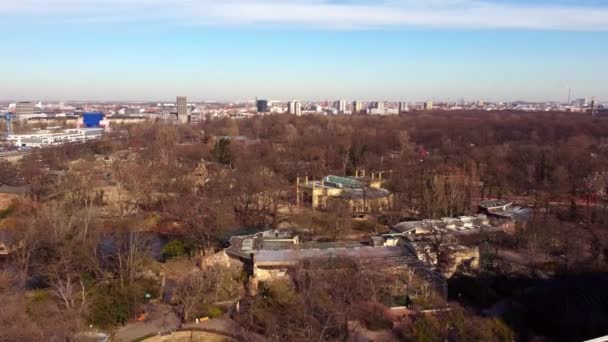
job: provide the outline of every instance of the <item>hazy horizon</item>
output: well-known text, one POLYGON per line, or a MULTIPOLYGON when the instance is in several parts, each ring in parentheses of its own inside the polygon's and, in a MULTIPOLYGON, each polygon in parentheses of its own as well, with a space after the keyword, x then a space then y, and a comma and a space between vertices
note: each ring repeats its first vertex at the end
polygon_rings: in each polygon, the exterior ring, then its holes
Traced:
MULTIPOLYGON (((294 98, 286 99, 275 99, 263 97, 259 97, 258 99, 276 103, 286 103, 290 101, 298 101, 302 103, 317 103, 328 102, 330 105, 339 100, 346 100, 349 105, 350 102, 359 101, 365 103, 370 103, 380 101, 396 104, 400 102, 406 102, 412 104, 416 103, 420 104, 429 101, 437 103, 457 103, 464 100, 466 104, 481 101, 488 103, 528 103, 532 104, 555 103, 566 103, 566 101, 555 100, 537 101, 515 100, 490 100, 481 98, 477 99, 458 98, 456 99, 437 99, 415 100, 402 99, 400 100, 388 100, 380 98, 374 99, 331 98, 314 100, 294 98)), ((0 103, 7 104, 13 104, 19 102, 29 102, 47 104, 57 104, 61 103, 76 104, 84 103, 85 104, 101 103, 110 104, 114 103, 121 104, 142 104, 146 103, 155 104, 175 104, 177 96, 168 99, 120 100, 109 99, 105 100, 67 99, 60 100, 52 99, 24 99, 20 100, 8 99, 0 99, 0 103)), ((248 103, 255 104, 256 98, 248 99, 222 100, 202 99, 192 99, 187 97, 188 103, 223 104, 235 104, 248 103)), ((571 97, 571 101, 579 99, 592 100, 592 97, 571 97)), ((608 100, 603 100, 595 97, 599 103, 608 103, 608 100)))

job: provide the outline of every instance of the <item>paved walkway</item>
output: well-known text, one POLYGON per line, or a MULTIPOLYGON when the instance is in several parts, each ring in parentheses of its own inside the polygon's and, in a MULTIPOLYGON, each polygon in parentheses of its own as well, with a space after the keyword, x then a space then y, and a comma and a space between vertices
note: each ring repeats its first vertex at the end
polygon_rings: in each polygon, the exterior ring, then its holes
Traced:
POLYGON ((191 323, 183 325, 183 329, 203 330, 207 331, 216 332, 229 336, 237 338, 242 340, 242 336, 246 336, 247 341, 258 342, 262 342, 266 340, 261 335, 250 333, 246 333, 239 324, 231 319, 227 318, 221 319, 215 319, 209 320, 199 323, 191 323))
POLYGON ((202 331, 180 331, 165 335, 161 335, 153 336, 142 341, 143 342, 237 342, 238 340, 233 338, 227 337, 223 335, 210 332, 202 331))
POLYGON ((143 322, 131 323, 119 329, 114 335, 111 341, 124 342, 129 342, 146 336, 178 329, 181 322, 170 306, 163 305, 155 308, 154 312, 150 313, 150 317, 143 322))

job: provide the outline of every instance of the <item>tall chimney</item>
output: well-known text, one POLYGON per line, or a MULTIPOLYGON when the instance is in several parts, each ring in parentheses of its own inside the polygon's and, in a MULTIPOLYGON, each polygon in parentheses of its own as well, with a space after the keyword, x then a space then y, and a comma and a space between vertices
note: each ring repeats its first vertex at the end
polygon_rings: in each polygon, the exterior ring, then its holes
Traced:
POLYGON ((301 206, 300 197, 300 177, 297 177, 296 183, 297 181, 296 190, 296 203, 297 207, 299 207, 301 206))
POLYGON ((311 195, 312 199, 312 209, 314 210, 318 204, 317 203, 317 197, 315 195, 316 186, 315 188, 315 182, 313 179, 312 184, 312 191, 311 195))

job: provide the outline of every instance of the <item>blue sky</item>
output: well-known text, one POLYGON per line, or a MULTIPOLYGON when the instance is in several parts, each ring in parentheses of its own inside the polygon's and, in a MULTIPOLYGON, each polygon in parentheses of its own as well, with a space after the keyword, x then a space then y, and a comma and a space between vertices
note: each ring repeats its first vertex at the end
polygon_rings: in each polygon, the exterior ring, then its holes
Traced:
POLYGON ((245 100, 260 97, 281 100, 294 98, 304 100, 344 99, 420 101, 428 99, 441 100, 565 100, 570 87, 574 97, 608 98, 608 2, 577 0, 375 0, 19 0, 0 0, 0 100, 170 100, 179 94, 194 100, 245 100))

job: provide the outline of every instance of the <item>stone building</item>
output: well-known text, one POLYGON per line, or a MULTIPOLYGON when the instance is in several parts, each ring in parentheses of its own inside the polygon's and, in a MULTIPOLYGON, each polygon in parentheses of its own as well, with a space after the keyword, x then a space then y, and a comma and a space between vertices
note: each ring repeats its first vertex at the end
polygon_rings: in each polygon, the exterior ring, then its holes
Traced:
POLYGON ((460 268, 478 269, 480 261, 480 252, 478 246, 466 246, 461 244, 457 237, 469 234, 502 230, 501 225, 494 225, 485 214, 471 217, 465 216, 457 218, 445 218, 438 220, 406 221, 395 225, 386 236, 409 248, 419 259, 433 266, 440 267, 443 275, 449 278, 460 268), (444 260, 439 261, 438 254, 442 255, 444 260))
POLYGON ((409 274, 412 280, 407 289, 407 295, 414 297, 432 292, 442 298, 447 298, 447 284, 445 278, 440 274, 434 271, 431 266, 418 259, 416 255, 405 246, 383 244, 384 237, 380 243, 360 242, 301 242, 298 236, 285 231, 273 230, 246 236, 235 236, 230 239, 230 247, 225 250, 226 255, 242 262, 250 277, 250 288, 255 292, 260 283, 278 280, 290 279, 290 272, 300 263, 306 260, 321 260, 346 259, 368 266, 372 269, 390 274, 395 274, 395 280, 404 278, 398 275, 402 272, 409 274))
POLYGON ((382 180, 382 173, 373 173, 371 177, 365 177, 364 172, 360 177, 358 173, 355 177, 326 176, 320 181, 313 180, 309 181, 307 176, 304 180, 298 178, 296 186, 296 198, 298 206, 309 207, 313 209, 327 209, 342 203, 346 204, 352 212, 356 213, 379 212, 390 209, 393 204, 393 194, 388 190, 381 188, 382 180))

